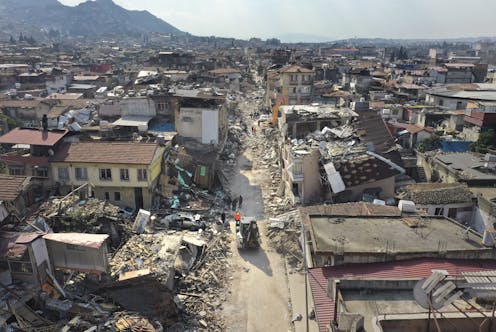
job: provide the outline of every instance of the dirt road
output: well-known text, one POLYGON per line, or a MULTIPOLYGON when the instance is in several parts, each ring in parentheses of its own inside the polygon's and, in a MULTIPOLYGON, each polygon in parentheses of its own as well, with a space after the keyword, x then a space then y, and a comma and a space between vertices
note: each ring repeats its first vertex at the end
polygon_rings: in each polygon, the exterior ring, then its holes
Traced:
MULTIPOLYGON (((256 216, 261 229, 262 245, 258 250, 251 250, 237 251, 233 233, 232 250, 233 254, 232 259, 233 278, 227 303, 224 306, 224 312, 227 325, 227 331, 246 331, 250 332, 261 331, 290 331, 290 314, 289 307, 290 299, 284 262, 280 255, 270 249, 265 235, 264 212, 261 183, 270 180, 266 170, 256 169, 256 162, 254 166, 252 153, 248 150, 243 154, 239 156, 235 172, 230 184, 231 192, 243 196, 243 205, 240 211, 242 216, 256 216)), ((235 230, 233 223, 231 229, 235 230)))

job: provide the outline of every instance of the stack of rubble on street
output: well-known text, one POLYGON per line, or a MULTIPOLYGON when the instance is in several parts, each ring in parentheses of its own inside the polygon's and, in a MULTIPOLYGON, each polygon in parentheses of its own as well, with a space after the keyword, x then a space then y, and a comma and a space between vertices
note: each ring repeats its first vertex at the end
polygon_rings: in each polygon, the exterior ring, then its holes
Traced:
POLYGON ((231 255, 229 250, 231 239, 229 233, 218 233, 215 235, 209 232, 209 234, 205 234, 208 245, 194 264, 187 275, 179 281, 178 290, 178 297, 180 304, 180 309, 183 309, 186 328, 197 331, 224 331, 225 327, 221 312, 222 306, 226 299, 227 293, 226 286, 230 276, 230 266, 228 260, 231 255))
POLYGON ((294 210, 289 212, 281 214, 274 218, 270 218, 266 233, 269 240, 269 244, 276 249, 277 252, 285 256, 290 267, 300 271, 303 267, 303 259, 301 245, 302 241, 301 234, 301 218, 298 210, 294 210))

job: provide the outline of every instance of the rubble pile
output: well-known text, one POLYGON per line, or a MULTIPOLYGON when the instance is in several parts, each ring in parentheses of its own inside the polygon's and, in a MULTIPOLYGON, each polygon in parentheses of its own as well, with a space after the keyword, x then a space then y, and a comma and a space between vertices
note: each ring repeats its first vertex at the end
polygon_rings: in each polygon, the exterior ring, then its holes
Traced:
POLYGON ((191 330, 200 331, 224 331, 225 328, 221 313, 222 305, 226 299, 226 288, 229 278, 229 267, 228 258, 231 254, 229 250, 231 240, 228 233, 207 234, 203 233, 211 238, 205 241, 209 244, 185 277, 180 280, 178 287, 178 298, 181 304, 186 324, 191 330))
POLYGON ((280 214, 287 210, 291 204, 284 196, 284 184, 281 178, 281 174, 279 162, 278 143, 278 133, 277 129, 267 127, 262 129, 262 133, 260 135, 256 135, 251 144, 251 148, 254 154, 255 159, 258 164, 257 167, 259 168, 268 170, 270 180, 263 184, 263 196, 265 203, 265 214, 270 217, 280 214))
POLYGON ((181 235, 169 234, 166 232, 159 232, 154 234, 145 234, 133 235, 116 253, 110 261, 111 277, 118 278, 121 274, 132 271, 145 270, 155 274, 159 281, 166 283, 174 266, 174 262, 181 243, 181 235))
POLYGON ((298 210, 294 210, 280 215, 275 218, 270 218, 266 233, 271 246, 275 248, 277 252, 285 256, 290 267, 300 270, 303 268, 303 259, 301 247, 301 219, 298 210))
POLYGON ((76 232, 98 234, 108 234, 110 237, 109 243, 111 248, 116 248, 126 241, 132 233, 132 222, 122 213, 120 208, 108 202, 94 198, 82 199, 74 195, 63 199, 55 198, 42 204, 36 215, 27 219, 26 223, 37 230, 46 223, 54 232, 76 232))
POLYGON ((220 158, 225 166, 226 165, 232 169, 236 163, 237 157, 240 153, 242 149, 242 142, 246 135, 246 125, 242 124, 240 126, 236 125, 231 125, 228 130, 228 136, 222 153, 220 158))

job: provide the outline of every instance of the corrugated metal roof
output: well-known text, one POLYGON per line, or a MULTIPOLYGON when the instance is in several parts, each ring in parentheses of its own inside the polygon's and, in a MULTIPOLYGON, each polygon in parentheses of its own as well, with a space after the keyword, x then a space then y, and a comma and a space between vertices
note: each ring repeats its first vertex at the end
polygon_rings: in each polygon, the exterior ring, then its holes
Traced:
POLYGON ((320 332, 327 332, 326 328, 335 317, 334 308, 334 302, 327 294, 327 279, 332 278, 343 279, 348 278, 368 280, 385 279, 421 279, 430 276, 433 270, 445 270, 451 275, 463 275, 470 272, 487 271, 496 269, 496 261, 492 260, 454 260, 432 259, 416 259, 412 260, 379 263, 363 264, 354 264, 326 267, 313 268, 309 270, 308 275, 314 303, 316 316, 318 323, 320 332))
POLYGON ((40 236, 42 234, 34 233, 22 233, 4 232, 0 232, 0 257, 12 259, 17 259, 22 257, 25 253, 28 248, 26 244, 30 243, 40 236))
POLYGON ((105 241, 109 236, 106 234, 98 234, 76 233, 50 233, 43 236, 45 240, 64 243, 69 244, 85 247, 98 249, 103 245, 105 241))

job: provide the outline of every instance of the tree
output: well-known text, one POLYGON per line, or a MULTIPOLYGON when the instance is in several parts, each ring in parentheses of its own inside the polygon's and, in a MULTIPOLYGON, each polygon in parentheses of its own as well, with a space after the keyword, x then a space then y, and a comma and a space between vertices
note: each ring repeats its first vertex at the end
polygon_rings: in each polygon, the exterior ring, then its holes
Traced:
POLYGON ((479 134, 479 136, 478 140, 470 145, 470 150, 475 152, 482 153, 487 153, 489 148, 490 149, 496 149, 496 134, 494 130, 495 129, 491 129, 486 132, 483 132, 479 134))
POLYGON ((15 44, 16 41, 15 40, 12 35, 10 35, 9 42, 11 44, 15 44))
POLYGON ((25 40, 23 35, 22 32, 21 32, 19 36, 19 40, 18 38, 19 42, 23 42, 25 40))
POLYGON ((433 135, 429 138, 425 139, 419 143, 417 145, 417 150, 421 152, 424 152, 436 150, 441 148, 442 147, 441 140, 440 136, 436 135, 433 135))

